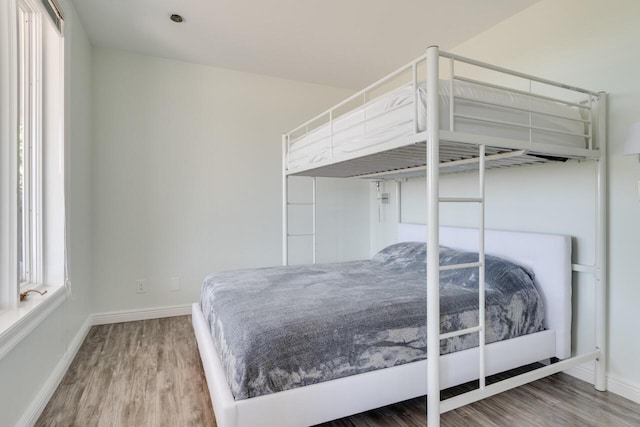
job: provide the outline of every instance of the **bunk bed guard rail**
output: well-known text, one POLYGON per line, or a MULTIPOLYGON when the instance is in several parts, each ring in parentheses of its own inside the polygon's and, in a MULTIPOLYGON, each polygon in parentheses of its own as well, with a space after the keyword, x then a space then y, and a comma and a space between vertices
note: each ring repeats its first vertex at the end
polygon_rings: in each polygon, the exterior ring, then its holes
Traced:
MULTIPOLYGON (((439 95, 438 103, 432 108, 439 108, 438 125, 440 132, 442 173, 478 170, 478 145, 486 145, 486 169, 573 159, 592 159, 600 156, 600 144, 598 140, 597 117, 602 94, 597 92, 548 80, 438 50, 438 74, 443 76, 434 89, 439 95)), ((427 72, 427 56, 423 55, 283 135, 283 162, 286 175, 371 178, 378 179, 425 175, 426 160, 416 162, 416 153, 425 154, 427 95, 426 83, 431 72, 427 72), (357 165, 345 163, 359 158, 357 165)))

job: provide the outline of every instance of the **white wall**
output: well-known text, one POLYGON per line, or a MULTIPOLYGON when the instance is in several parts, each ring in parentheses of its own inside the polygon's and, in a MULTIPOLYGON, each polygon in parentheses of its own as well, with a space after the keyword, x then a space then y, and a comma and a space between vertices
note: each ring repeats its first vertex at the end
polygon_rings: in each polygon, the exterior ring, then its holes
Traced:
POLYGON ((91 48, 84 30, 69 1, 64 3, 67 29, 65 41, 67 73, 65 77, 65 85, 67 109, 67 170, 69 183, 68 216, 69 260, 70 278, 73 284, 73 295, 0 361, 0 426, 15 426, 24 414, 28 415, 37 397, 58 365, 65 362, 66 353, 72 340, 78 333, 90 313, 91 274, 90 269, 90 194, 91 88, 91 48))
MULTIPOLYGON (((598 0, 543 0, 530 8, 461 45, 454 51, 459 54, 554 80, 610 93, 609 126, 609 203, 610 235, 609 250, 610 272, 609 309, 610 356, 608 370, 609 379, 615 390, 640 401, 640 343, 634 328, 639 297, 637 257, 640 252, 640 205, 637 192, 640 168, 637 157, 623 157, 622 149, 628 125, 640 119, 640 57, 637 53, 640 34, 637 18, 640 14, 640 2, 633 0, 602 1, 598 0)), ((555 165, 508 171, 490 172, 487 177, 487 226, 496 228, 540 230, 568 234, 576 237, 577 261, 592 262, 593 212, 593 164, 585 164, 555 165), (526 197, 517 196, 526 192, 526 197)), ((590 286, 581 286, 576 290, 578 303, 574 322, 581 322, 577 332, 580 349, 592 346, 590 286)), ((423 181, 412 181, 403 186, 403 220, 419 222, 423 215, 425 187, 423 181)), ((443 190, 448 195, 475 184, 477 178, 472 175, 460 175, 444 179, 443 190)), ((442 209, 443 222, 450 224, 475 225, 474 211, 454 212, 442 209)))
MULTIPOLYGON (((349 95, 350 91, 140 55, 113 49, 95 48, 93 57, 94 125, 93 184, 92 188, 94 311, 99 312, 185 304, 198 300, 202 279, 209 273, 224 269, 277 265, 281 262, 281 134, 349 95), (147 294, 135 294, 135 280, 148 278, 149 288, 147 294), (169 277, 181 277, 182 291, 168 291, 169 277)), ((323 180, 318 183, 319 211, 318 260, 354 259, 369 256, 368 186, 365 182, 323 180)))

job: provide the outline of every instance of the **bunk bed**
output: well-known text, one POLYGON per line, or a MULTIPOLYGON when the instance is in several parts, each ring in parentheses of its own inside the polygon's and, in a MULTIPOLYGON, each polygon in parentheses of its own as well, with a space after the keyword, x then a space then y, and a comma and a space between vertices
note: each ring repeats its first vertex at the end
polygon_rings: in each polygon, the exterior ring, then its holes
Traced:
POLYGON ((605 390, 606 243, 606 94, 549 81, 441 51, 431 46, 424 55, 283 136, 283 265, 289 264, 289 238, 301 236, 311 239, 313 264, 315 260, 315 177, 332 177, 400 180, 410 177, 426 176, 427 188, 426 225, 398 225, 398 242, 426 241, 426 359, 248 398, 235 398, 228 381, 228 361, 220 353, 220 342, 214 345, 211 317, 202 311, 202 302, 193 305, 193 323, 218 425, 225 427, 261 425, 311 425, 426 394, 428 426, 438 426, 441 413, 589 361, 595 361, 595 385, 598 390, 605 390), (568 236, 486 230, 484 216, 485 170, 572 160, 596 161, 596 186, 595 261, 593 265, 571 263, 571 242, 568 236), (545 330, 500 342, 485 343, 488 290, 485 280, 486 265, 495 254, 534 271, 535 284, 544 299, 545 330), (457 269, 477 269, 478 325, 444 333, 440 329, 441 274, 457 269), (593 274, 595 286, 595 350, 580 355, 571 354, 571 272, 593 274), (292 176, 312 177, 312 232, 299 236, 289 232, 288 178, 292 176), (440 226, 439 207, 440 203, 472 203, 480 206, 478 229, 454 229, 440 226), (471 197, 440 197, 439 178, 442 173, 478 171, 478 195, 471 197), (487 386, 488 375, 541 360, 555 361, 535 370, 487 386), (441 266, 441 245, 477 253, 473 261, 441 266), (477 347, 441 355, 441 341, 469 335, 477 336, 477 347), (477 379, 479 388, 440 402, 440 389, 477 379))

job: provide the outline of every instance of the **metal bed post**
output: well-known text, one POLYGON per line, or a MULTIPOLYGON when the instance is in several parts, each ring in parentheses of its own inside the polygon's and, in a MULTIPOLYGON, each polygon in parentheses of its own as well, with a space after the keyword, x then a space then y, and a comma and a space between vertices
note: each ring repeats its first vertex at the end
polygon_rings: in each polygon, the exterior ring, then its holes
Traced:
POLYGON ((486 333, 485 280, 485 184, 485 155, 486 149, 485 145, 480 145, 479 150, 479 197, 480 201, 479 230, 479 247, 478 251, 479 273, 478 279, 479 299, 479 329, 478 333, 479 343, 479 386, 480 390, 484 390, 486 385, 485 358, 486 349, 485 344, 486 333))
POLYGON ((595 293, 596 304, 595 323, 595 345, 599 352, 595 365, 595 376, 594 383, 596 390, 605 391, 607 387, 606 382, 607 347, 607 276, 608 272, 607 265, 607 155, 607 146, 606 142, 607 136, 606 120, 607 114, 607 97, 606 93, 600 93, 598 105, 598 147, 600 151, 600 157, 597 161, 597 220, 595 280, 596 284, 595 293))
POLYGON ((419 133, 419 123, 418 119, 419 109, 418 105, 419 99, 418 95, 417 74, 417 64, 415 61, 412 65, 412 74, 413 96, 414 110, 413 125, 413 129, 415 134, 419 133))
POLYGON ((288 138, 288 134, 283 134, 282 137, 282 209, 283 213, 282 218, 282 265, 288 265, 288 187, 287 164, 288 138))
POLYGON ((312 263, 316 265, 316 178, 315 175, 312 179, 312 263))
POLYGON ((439 265, 439 94, 439 46, 430 46, 426 51, 427 83, 426 117, 427 141, 426 159, 427 173, 426 177, 427 187, 427 332, 427 381, 427 422, 430 427, 438 427, 440 423, 440 348, 439 265))
POLYGON ((454 58, 449 58, 449 77, 450 75, 449 84, 449 129, 452 133, 455 129, 455 116, 454 91, 455 71, 454 58))
MULTIPOLYGON (((401 183, 400 179, 395 181, 396 195, 396 223, 399 224, 402 222, 402 209, 401 205, 402 201, 402 192, 401 183)), ((396 234, 397 232, 397 227, 396 229, 396 234)), ((395 237, 396 237, 397 240, 397 234, 395 237)))

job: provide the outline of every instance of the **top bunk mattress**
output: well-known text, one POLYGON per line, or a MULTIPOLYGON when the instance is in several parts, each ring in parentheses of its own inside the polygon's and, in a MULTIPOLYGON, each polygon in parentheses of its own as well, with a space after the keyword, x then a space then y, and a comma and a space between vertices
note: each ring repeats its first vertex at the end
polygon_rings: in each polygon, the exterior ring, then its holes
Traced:
MULTIPOLYGON (((455 113, 454 131, 509 139, 579 148, 586 148, 585 128, 586 124, 579 108, 557 102, 456 80, 453 85, 455 113), (522 125, 517 126, 498 123, 507 122, 522 125), (548 130, 529 130, 530 126, 548 130)), ((291 171, 302 168, 312 167, 318 163, 352 153, 425 130, 426 84, 422 82, 417 85, 417 96, 414 97, 413 84, 408 84, 378 97, 359 107, 318 127, 290 142, 287 155, 287 168, 291 171)), ((450 80, 441 80, 439 86, 440 130, 450 130, 450 80)))

